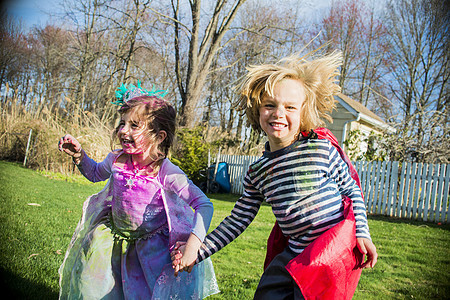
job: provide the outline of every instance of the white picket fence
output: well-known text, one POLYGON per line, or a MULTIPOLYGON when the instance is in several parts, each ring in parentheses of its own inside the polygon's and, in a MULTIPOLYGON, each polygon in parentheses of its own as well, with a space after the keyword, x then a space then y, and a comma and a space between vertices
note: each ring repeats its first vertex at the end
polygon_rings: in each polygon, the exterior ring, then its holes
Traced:
MULTIPOLYGON (((399 162, 375 162, 357 161, 353 163, 359 175, 368 214, 378 214, 403 218, 446 223, 450 223, 449 202, 450 165, 440 164, 404 163, 400 166, 399 162)), ((243 190, 243 180, 249 165, 259 158, 258 156, 221 155, 219 161, 228 163, 231 186, 231 193, 242 194, 243 190)))

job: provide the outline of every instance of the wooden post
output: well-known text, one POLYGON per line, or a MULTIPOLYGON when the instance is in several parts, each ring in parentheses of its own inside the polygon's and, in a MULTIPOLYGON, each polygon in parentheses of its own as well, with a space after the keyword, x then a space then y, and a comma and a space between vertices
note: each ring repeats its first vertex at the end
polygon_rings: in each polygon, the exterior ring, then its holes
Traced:
POLYGON ((26 150, 25 156, 23 164, 24 168, 26 166, 27 158, 29 151, 30 144, 32 133, 32 129, 30 129, 27 145, 26 150))
POLYGON ((213 183, 216 179, 216 176, 218 168, 219 161, 220 159, 221 147, 219 147, 219 150, 217 155, 216 160, 215 168, 213 178, 213 183))

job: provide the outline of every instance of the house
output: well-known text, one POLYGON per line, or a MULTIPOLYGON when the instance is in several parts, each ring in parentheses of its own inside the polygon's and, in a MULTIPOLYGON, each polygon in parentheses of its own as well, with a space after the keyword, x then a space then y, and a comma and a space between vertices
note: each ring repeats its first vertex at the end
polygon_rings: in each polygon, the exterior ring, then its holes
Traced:
MULTIPOLYGON (((350 131, 359 130, 364 136, 369 136, 371 132, 376 133, 382 133, 386 131, 391 133, 395 132, 395 129, 387 124, 382 119, 360 103, 341 93, 335 96, 337 109, 332 112, 331 116, 334 120, 331 124, 327 122, 326 126, 335 136, 338 140, 339 144, 343 147, 345 151, 348 151, 343 142, 348 138, 348 134, 350 131)), ((367 143, 363 142, 359 146, 360 152, 364 153, 367 149, 367 143)))

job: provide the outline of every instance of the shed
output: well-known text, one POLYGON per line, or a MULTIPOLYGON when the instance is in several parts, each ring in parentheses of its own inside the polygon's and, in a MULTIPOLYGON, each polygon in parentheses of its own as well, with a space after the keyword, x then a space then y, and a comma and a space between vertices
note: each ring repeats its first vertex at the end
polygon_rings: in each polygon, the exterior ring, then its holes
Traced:
MULTIPOLYGON (((343 143, 348 136, 348 131, 360 130, 362 134, 368 135, 372 132, 377 133, 381 133, 387 131, 391 133, 395 132, 395 129, 382 120, 382 119, 359 102, 341 93, 340 93, 335 96, 337 109, 332 112, 331 116, 333 119, 333 123, 326 123, 326 127, 336 136, 340 145, 346 150, 343 143)), ((367 147, 367 145, 361 145, 361 148, 367 147)), ((360 150, 364 152, 364 149, 360 150)))

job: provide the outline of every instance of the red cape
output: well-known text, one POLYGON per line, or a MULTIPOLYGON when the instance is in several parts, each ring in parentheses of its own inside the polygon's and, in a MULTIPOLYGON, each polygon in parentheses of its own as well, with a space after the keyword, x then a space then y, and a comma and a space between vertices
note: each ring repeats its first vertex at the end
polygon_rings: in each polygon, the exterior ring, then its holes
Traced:
MULTIPOLYGON (((344 206, 344 215, 345 219, 332 228, 325 232, 313 242, 299 255, 288 263, 286 268, 297 283, 305 299, 351 299, 356 289, 361 273, 360 265, 363 260, 363 256, 356 247, 355 224, 351 199, 343 196, 344 206)), ((273 258, 284 250, 288 243, 288 238, 283 235, 277 222, 276 221, 268 240, 266 257, 264 265, 265 270, 273 258)), ((355 180, 359 187, 361 186, 358 174, 348 158, 338 144, 337 140, 331 132, 325 128, 319 128, 313 131, 318 135, 318 139, 328 139, 338 151, 345 162, 347 163, 351 177, 355 180)), ((301 133, 306 137, 309 133, 301 133)))

